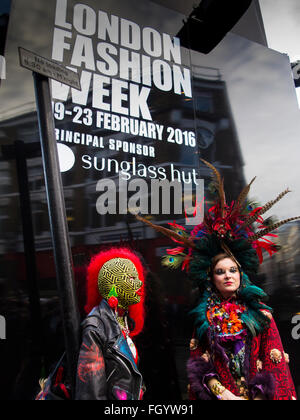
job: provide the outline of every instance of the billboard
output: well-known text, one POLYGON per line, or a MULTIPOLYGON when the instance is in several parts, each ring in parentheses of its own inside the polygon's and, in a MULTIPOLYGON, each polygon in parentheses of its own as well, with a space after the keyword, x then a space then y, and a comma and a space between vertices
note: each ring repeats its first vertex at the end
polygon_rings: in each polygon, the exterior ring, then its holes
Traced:
MULTIPOLYGON (((52 338, 55 314, 50 303, 56 289, 51 244, 32 76, 30 72, 20 67, 18 51, 21 47, 77 72, 81 82, 81 89, 72 88, 56 80, 51 81, 55 134, 59 153, 71 243, 76 268, 84 266, 93 253, 106 244, 129 242, 139 249, 158 278, 150 281, 157 293, 150 306, 158 313, 158 296, 162 298, 164 313, 169 325, 167 333, 155 317, 143 345, 161 361, 166 382, 174 384, 168 390, 155 380, 153 364, 144 367, 149 380, 149 398, 164 395, 170 398, 186 396, 187 379, 183 370, 188 355, 187 344, 191 333, 186 315, 194 298, 191 284, 160 269, 160 258, 170 243, 135 220, 134 213, 140 211, 153 217, 159 223, 176 222, 186 224, 186 205, 195 207, 197 194, 205 186, 205 198, 208 204, 213 193, 209 187, 210 172, 201 164, 200 157, 212 162, 224 176, 228 202, 236 198, 244 185, 257 175, 250 197, 266 203, 288 186, 295 192, 275 208, 278 218, 293 216, 300 203, 297 183, 299 168, 299 113, 288 57, 231 33, 208 56, 182 46, 177 36, 186 16, 148 0, 48 0, 15 0, 6 43, 6 78, 0 86, 0 211, 0 278, 4 296, 27 293, 23 237, 20 219, 19 187, 16 172, 14 149, 16 141, 22 141, 25 146, 36 248, 39 284, 49 315, 47 331, 52 338), (173 189, 158 188, 164 182, 173 183, 173 189), (179 205, 172 199, 178 186, 179 205), (190 199, 190 203, 181 201, 185 196, 190 199), (156 338, 159 331, 163 331, 163 337, 156 338), (163 351, 157 343, 164 341, 163 351)), ((299 311, 299 229, 296 223, 283 232, 284 251, 270 262, 267 258, 259 276, 280 312, 278 322, 293 353, 296 341, 290 342, 293 315, 299 311)), ((4 344, 17 348, 18 336, 9 336, 18 300, 5 299, 6 309, 0 310, 7 322, 7 338, 4 344)), ((57 350, 49 344, 49 359, 53 360, 57 350)), ((16 363, 16 376, 23 363, 21 355, 16 363)), ((2 389, 13 389, 4 384, 2 389)))

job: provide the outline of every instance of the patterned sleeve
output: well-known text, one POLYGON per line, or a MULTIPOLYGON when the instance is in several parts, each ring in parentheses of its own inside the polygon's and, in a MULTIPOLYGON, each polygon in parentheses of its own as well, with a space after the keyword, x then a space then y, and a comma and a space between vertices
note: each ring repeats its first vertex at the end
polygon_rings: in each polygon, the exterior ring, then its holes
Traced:
POLYGON ((285 360, 284 352, 282 342, 274 319, 272 317, 269 328, 262 334, 260 353, 260 356, 262 361, 263 371, 272 374, 273 378, 275 381, 275 387, 274 400, 287 400, 296 399, 296 394, 293 382, 288 365, 285 360))
POLYGON ((75 399, 78 400, 107 400, 107 391, 105 367, 105 363, 101 347, 96 333, 92 330, 84 331, 82 343, 80 350, 77 368, 76 382, 75 399))

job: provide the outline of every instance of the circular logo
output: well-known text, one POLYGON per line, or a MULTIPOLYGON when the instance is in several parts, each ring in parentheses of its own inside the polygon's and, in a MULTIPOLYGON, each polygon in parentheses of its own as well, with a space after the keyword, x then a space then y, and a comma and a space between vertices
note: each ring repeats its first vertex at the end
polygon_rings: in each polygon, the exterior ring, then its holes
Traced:
POLYGON ((68 171, 74 166, 75 162, 75 157, 74 153, 71 148, 63 144, 59 143, 57 145, 59 161, 60 166, 60 170, 62 173, 68 171))

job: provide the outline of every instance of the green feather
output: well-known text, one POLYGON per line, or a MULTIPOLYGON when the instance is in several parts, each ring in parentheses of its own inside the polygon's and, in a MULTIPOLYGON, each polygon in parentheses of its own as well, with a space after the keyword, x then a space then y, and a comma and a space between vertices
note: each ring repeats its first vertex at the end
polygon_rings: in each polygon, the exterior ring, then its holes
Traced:
MULTIPOLYGON (((194 321, 196 328, 197 338, 200 340, 208 329, 209 325, 206 314, 207 311, 208 299, 211 293, 211 292, 206 288, 200 299, 200 301, 198 305, 195 309, 190 312, 190 314, 194 316, 194 321)), ((206 285, 204 286, 208 287, 209 284, 206 280, 206 285)))
POLYGON ((265 310, 272 311, 272 309, 261 301, 267 297, 267 295, 263 290, 258 287, 253 285, 244 273, 243 279, 244 285, 245 287, 239 293, 239 297, 242 301, 246 303, 248 310, 242 314, 241 318, 250 331, 253 337, 263 332, 263 330, 269 326, 270 322, 269 318, 260 311, 265 310))

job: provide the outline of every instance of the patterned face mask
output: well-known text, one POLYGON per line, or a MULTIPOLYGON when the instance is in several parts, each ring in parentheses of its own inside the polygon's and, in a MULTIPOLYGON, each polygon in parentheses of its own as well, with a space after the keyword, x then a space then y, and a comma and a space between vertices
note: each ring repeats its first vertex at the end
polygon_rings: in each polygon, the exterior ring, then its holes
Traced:
POLYGON ((140 290, 142 286, 142 282, 139 278, 137 270, 134 264, 129 259, 121 258, 115 258, 106 262, 100 270, 98 278, 98 285, 99 291, 103 298, 108 299, 110 291, 114 286, 116 293, 117 291, 118 304, 121 308, 126 309, 130 306, 140 302, 141 298, 140 290))

